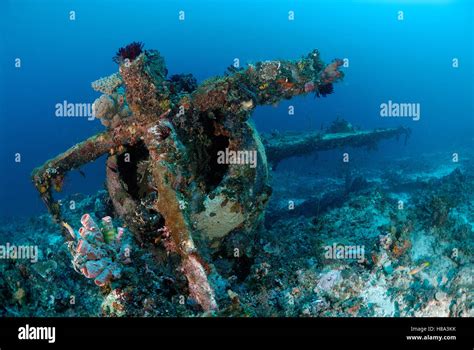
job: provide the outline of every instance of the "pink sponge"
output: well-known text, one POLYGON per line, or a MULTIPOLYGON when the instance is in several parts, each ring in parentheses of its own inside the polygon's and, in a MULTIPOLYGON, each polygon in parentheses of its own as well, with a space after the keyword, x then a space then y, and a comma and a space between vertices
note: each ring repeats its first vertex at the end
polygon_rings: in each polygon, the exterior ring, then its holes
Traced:
POLYGON ((81 219, 82 227, 78 230, 79 236, 74 233, 73 237, 79 238, 69 243, 69 249, 73 257, 72 263, 75 270, 82 274, 87 278, 93 279, 97 285, 103 286, 121 277, 123 266, 131 263, 130 254, 130 245, 127 243, 126 230, 120 227, 116 230, 110 217, 106 217, 101 221, 101 225, 98 225, 89 214, 84 214, 81 219), (104 240, 104 235, 113 239, 104 240), (111 232, 118 232, 112 236, 111 232))

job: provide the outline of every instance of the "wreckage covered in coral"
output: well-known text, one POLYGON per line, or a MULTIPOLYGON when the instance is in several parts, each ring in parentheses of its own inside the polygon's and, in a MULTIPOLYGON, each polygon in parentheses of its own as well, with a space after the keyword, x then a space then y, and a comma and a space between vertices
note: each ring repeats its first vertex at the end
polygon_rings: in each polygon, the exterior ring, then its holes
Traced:
MULTIPOLYGON (((165 269, 173 279, 173 288, 203 311, 219 312, 229 306, 222 299, 222 278, 229 274, 242 275, 255 251, 263 226, 267 204, 272 194, 271 171, 284 158, 346 146, 373 147, 379 140, 410 135, 407 128, 381 129, 370 131, 357 130, 339 119, 327 132, 260 135, 249 117, 258 105, 273 104, 298 95, 313 94, 322 98, 334 92, 333 85, 343 79, 340 59, 325 65, 316 49, 298 60, 278 60, 258 62, 242 68, 230 67, 224 76, 211 78, 198 85, 192 75, 168 75, 164 59, 157 50, 143 50, 142 43, 132 43, 118 51, 114 59, 119 65, 119 72, 92 83, 93 88, 103 94, 92 104, 95 115, 107 129, 76 145, 33 171, 32 179, 53 218, 62 228, 70 250, 74 269, 100 286, 108 299, 115 300, 111 313, 122 315, 131 314, 140 309, 136 300, 153 305, 143 290, 130 287, 148 283, 134 279, 133 266, 141 264, 145 270, 165 269), (106 153, 106 201, 111 204, 107 213, 83 213, 80 222, 67 222, 72 215, 53 198, 53 191, 59 191, 68 172, 96 159, 106 153), (237 153, 244 151, 256 152, 255 165, 218 161, 218 154, 223 151, 237 153), (231 268, 221 268, 224 264, 215 262, 226 258, 231 268)), ((151 280, 157 276, 150 273, 151 280)))

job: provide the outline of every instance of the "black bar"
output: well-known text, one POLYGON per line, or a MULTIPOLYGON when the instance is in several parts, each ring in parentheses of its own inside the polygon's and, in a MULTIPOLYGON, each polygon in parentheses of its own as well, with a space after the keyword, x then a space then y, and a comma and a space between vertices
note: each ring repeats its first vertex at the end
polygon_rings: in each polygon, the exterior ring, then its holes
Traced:
POLYGON ((131 341, 135 344, 144 341, 160 344, 163 337, 178 337, 181 342, 186 342, 201 336, 229 336, 234 337, 257 336, 274 337, 295 336, 299 338, 308 336, 349 345, 355 341, 361 341, 368 346, 378 344, 384 348, 384 344, 399 345, 417 348, 424 347, 433 348, 438 347, 456 349, 462 344, 468 349, 472 349, 474 344, 473 320, 468 318, 307 318, 214 318, 209 318, 6 318, 0 319, 0 350, 36 347, 40 345, 50 348, 62 348, 71 344, 87 344, 87 350, 99 345, 124 344, 131 341), (35 327, 55 327, 55 343, 51 344, 44 340, 18 340, 19 328, 27 325, 35 327), (421 336, 456 336, 456 340, 408 340, 406 336, 421 336), (423 334, 419 331, 424 328, 423 334))

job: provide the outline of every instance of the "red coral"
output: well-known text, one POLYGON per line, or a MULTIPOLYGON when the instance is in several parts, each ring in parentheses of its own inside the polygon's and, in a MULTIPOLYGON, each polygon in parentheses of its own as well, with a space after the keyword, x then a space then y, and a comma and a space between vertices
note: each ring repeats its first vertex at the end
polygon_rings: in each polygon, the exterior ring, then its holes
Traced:
POLYGON ((343 61, 339 59, 335 59, 333 62, 326 66, 322 73, 321 72, 320 80, 322 84, 326 84, 335 82, 337 80, 342 79, 343 75, 344 74, 337 69, 343 64, 343 61))

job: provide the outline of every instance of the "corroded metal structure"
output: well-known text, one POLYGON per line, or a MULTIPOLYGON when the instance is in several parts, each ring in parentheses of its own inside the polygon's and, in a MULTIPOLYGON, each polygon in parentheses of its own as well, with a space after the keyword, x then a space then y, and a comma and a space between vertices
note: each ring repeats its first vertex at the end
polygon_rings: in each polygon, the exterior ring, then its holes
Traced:
MULTIPOLYGON (((225 76, 207 80, 198 86, 190 74, 168 77, 164 60, 157 51, 147 50, 131 60, 120 61, 119 72, 93 83, 93 87, 104 94, 95 101, 93 108, 96 115, 108 129, 80 143, 34 170, 32 176, 35 185, 55 220, 62 223, 60 205, 53 199, 52 190, 60 191, 67 172, 108 153, 106 173, 108 191, 116 213, 141 242, 165 241, 165 246, 169 253, 179 255, 181 262, 181 270, 187 279, 190 295, 207 311, 217 307, 212 288, 207 278, 206 264, 195 241, 212 251, 219 249, 223 242, 233 236, 244 237, 256 231, 261 225, 270 194, 268 157, 272 162, 316 148, 322 142, 329 148, 345 142, 341 137, 334 144, 327 140, 313 142, 313 135, 304 136, 299 143, 294 140, 267 140, 267 151, 249 117, 258 105, 272 104, 299 95, 313 93, 324 96, 332 91, 332 84, 344 76, 339 70, 342 63, 339 59, 325 66, 316 49, 297 61, 284 60, 259 62, 240 69, 231 68, 225 76), (257 152, 256 166, 218 162, 217 155, 222 149, 236 152, 244 150, 257 152)), ((348 139, 352 144, 370 138, 361 134, 348 139)), ((397 135, 398 131, 387 131, 373 134, 382 137, 397 135)))

